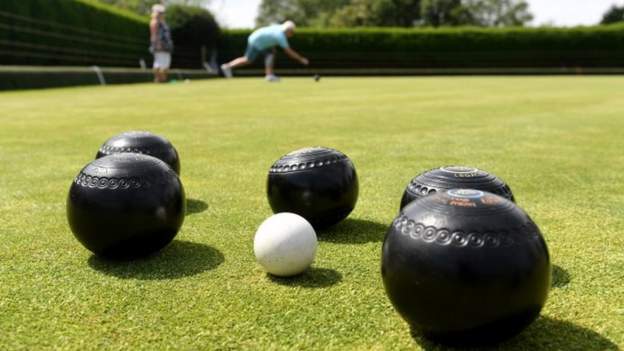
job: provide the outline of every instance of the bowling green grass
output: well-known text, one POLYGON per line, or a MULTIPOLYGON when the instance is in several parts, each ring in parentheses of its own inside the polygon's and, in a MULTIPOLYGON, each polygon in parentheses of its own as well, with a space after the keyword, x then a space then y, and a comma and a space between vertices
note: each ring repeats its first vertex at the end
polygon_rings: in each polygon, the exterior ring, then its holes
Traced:
POLYGON ((517 337, 500 346, 509 350, 617 350, 624 345, 624 77, 474 77, 464 78, 326 78, 321 81, 288 78, 275 85, 256 79, 196 81, 186 84, 91 87, 0 93, 0 350, 71 349, 159 350, 164 349, 330 350, 442 349, 410 334, 386 297, 380 274, 380 254, 384 234, 397 212, 403 188, 414 175, 430 168, 451 164, 472 165, 495 173, 510 183, 518 202, 538 223, 549 245, 553 266, 553 285, 541 318, 517 337), (188 214, 179 235, 171 245, 151 258, 125 263, 108 262, 94 257, 75 240, 66 222, 65 199, 73 178, 94 156, 102 141, 123 130, 150 130, 168 137, 181 153, 182 177, 188 200, 188 214), (289 151, 314 144, 339 148, 354 160, 360 179, 360 200, 348 220, 320 234, 320 244, 315 264, 305 275, 291 280, 268 277, 254 261, 251 242, 257 226, 271 214, 265 195, 266 174, 273 161, 289 151))

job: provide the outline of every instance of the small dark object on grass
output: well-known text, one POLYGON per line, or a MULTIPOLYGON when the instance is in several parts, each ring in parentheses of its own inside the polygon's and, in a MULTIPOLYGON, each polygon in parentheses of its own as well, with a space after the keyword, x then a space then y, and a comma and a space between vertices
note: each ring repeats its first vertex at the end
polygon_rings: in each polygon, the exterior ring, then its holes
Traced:
POLYGON ((485 191, 502 196, 514 202, 515 200, 511 190, 507 184, 502 180, 494 175, 482 170, 473 167, 457 166, 447 166, 427 171, 413 178, 406 188, 402 197, 400 207, 401 209, 414 200, 440 191, 458 188, 465 188, 485 191))
POLYGON ((180 164, 178 152, 171 143, 165 138, 146 131, 128 131, 110 138, 101 146, 96 156, 96 158, 118 153, 137 153, 149 155, 157 158, 168 164, 179 176, 180 172, 180 164))
POLYGON ((267 183, 267 194, 270 205, 274 213, 289 212, 297 214, 303 217, 311 223, 315 229, 324 228, 339 222, 348 216, 354 208, 358 197, 359 186, 355 167, 349 158, 341 152, 333 149, 321 147, 313 147, 294 151, 277 160, 270 168, 267 183))
POLYGON ((144 256, 160 250, 172 241, 183 223, 185 211, 185 195, 181 181, 172 169, 159 159, 146 155, 127 153, 121 153, 97 159, 83 168, 71 185, 67 201, 67 218, 72 231, 77 239, 88 249, 97 255, 110 258, 128 259, 144 256))
POLYGON ((439 343, 466 346, 474 346, 494 344, 516 335, 537 318, 546 300, 550 285, 551 265, 547 246, 537 226, 526 213, 510 201, 498 195, 471 189, 454 189, 437 193, 414 201, 404 208, 388 230, 382 250, 382 276, 386 291, 394 307, 409 324, 413 331, 439 343))
POLYGON ((314 79, 317 83, 318 82, 320 81, 321 77, 319 74, 315 74, 314 79))

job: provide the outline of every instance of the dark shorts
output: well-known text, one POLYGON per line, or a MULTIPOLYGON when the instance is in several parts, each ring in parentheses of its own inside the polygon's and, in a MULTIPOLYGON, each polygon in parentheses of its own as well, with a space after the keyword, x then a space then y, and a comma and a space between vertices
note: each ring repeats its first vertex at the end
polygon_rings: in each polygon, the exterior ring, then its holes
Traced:
POLYGON ((250 45, 248 45, 244 55, 247 59, 247 60, 251 62, 255 61, 258 57, 259 56, 265 56, 273 51, 273 48, 269 48, 264 50, 260 50, 250 45))

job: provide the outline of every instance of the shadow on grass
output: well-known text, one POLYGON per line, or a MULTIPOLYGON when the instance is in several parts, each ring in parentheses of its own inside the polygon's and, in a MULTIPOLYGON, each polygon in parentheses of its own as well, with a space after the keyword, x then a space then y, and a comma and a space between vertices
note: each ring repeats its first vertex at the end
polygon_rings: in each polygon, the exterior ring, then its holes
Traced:
POLYGON ((342 276, 338 271, 331 269, 311 267, 301 275, 290 277, 279 277, 267 274, 268 279, 275 283, 286 286, 292 286, 308 288, 321 288, 334 285, 342 281, 342 276))
MULTIPOLYGON (((557 320, 547 317, 542 317, 537 320, 524 331, 517 336, 503 343, 492 347, 478 348, 472 348, 472 350, 530 350, 534 351, 561 350, 607 351, 614 351, 619 350, 618 346, 608 339, 594 331, 574 324, 566 321, 557 320)), ((419 344, 423 349, 428 351, 447 350, 465 350, 467 349, 452 348, 431 342, 419 335, 413 335, 415 342, 419 344)))
POLYGON ((372 242, 379 242, 383 241, 389 225, 382 224, 368 220, 354 219, 349 219, 349 218, 336 225, 325 229, 318 230, 318 238, 320 241, 346 244, 362 244, 372 242))
POLYGON ((209 206, 208 205, 207 203, 201 200, 190 198, 189 197, 186 201, 186 216, 190 215, 203 212, 207 210, 209 206))
POLYGON ((207 245, 183 241, 176 240, 166 247, 154 255, 144 258, 128 261, 123 261, 104 259, 93 255, 88 260, 89 266, 96 270, 105 274, 125 279, 156 280, 164 280, 180 278, 195 275, 215 268, 224 262, 224 256, 220 251, 207 245))
POLYGON ((560 266, 556 265, 552 265, 552 280, 551 284, 553 288, 560 288, 565 286, 569 284, 570 280, 570 274, 564 269, 560 266))

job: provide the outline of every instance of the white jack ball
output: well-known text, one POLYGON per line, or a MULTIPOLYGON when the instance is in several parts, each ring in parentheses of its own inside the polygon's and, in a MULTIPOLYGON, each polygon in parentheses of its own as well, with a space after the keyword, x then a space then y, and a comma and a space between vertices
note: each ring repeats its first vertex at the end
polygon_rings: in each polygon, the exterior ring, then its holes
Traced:
POLYGON ((263 222, 258 229, 255 235, 254 242, 254 252, 257 262, 269 273, 278 276, 291 276, 299 274, 305 271, 312 263, 315 257, 318 243, 316 234, 311 224, 305 219, 297 214, 289 213, 279 213, 270 217, 263 222))

